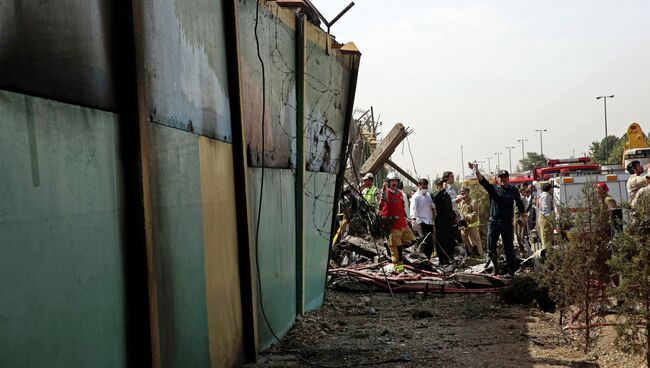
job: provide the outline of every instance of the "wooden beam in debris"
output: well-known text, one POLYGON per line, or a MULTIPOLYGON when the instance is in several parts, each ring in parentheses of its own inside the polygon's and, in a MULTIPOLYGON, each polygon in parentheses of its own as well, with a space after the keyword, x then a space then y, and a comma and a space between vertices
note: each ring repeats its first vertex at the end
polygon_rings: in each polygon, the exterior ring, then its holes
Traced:
POLYGON ((375 150, 362 166, 361 171, 362 174, 369 173, 375 174, 390 157, 401 142, 407 137, 410 132, 401 123, 397 123, 380 143, 375 150))
POLYGON ((417 185, 418 180, 417 179, 413 177, 400 167, 389 159, 385 162, 397 171, 403 176, 416 185, 417 185))

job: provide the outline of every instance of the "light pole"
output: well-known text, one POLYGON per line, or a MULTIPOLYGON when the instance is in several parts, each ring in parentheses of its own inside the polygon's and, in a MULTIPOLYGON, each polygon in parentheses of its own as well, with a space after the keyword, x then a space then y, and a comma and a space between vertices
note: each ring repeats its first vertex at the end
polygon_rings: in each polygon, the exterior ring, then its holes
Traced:
POLYGON ((511 151, 516 147, 512 146, 509 146, 504 148, 508 149, 509 155, 509 172, 512 172, 512 162, 511 151))
POLYGON ((486 157, 486 158, 488 165, 488 175, 491 174, 491 157, 486 157))
POLYGON ((611 95, 607 96, 600 96, 596 97, 597 100, 602 99, 603 99, 604 103, 604 107, 605 125, 605 141, 604 139, 605 147, 605 164, 609 163, 608 162, 608 146, 607 135, 608 137, 607 128, 607 113, 606 104, 607 98, 614 98, 614 95, 611 95))
POLYGON ((542 133, 547 131, 547 129, 537 129, 534 131, 539 132, 540 138, 540 154, 542 157, 542 158, 544 157, 543 152, 543 148, 542 133))
POLYGON ((495 171, 495 172, 499 172, 497 171, 500 170, 500 155, 503 153, 498 152, 497 153, 493 153, 497 156, 497 165, 495 171))
POLYGON ((521 142, 522 148, 522 160, 526 159, 525 158, 525 155, 524 142, 528 141, 528 139, 519 139, 516 141, 521 142))
POLYGON ((464 165, 464 158, 463 149, 463 145, 460 146, 461 152, 461 166, 462 178, 463 182, 465 180, 464 165))

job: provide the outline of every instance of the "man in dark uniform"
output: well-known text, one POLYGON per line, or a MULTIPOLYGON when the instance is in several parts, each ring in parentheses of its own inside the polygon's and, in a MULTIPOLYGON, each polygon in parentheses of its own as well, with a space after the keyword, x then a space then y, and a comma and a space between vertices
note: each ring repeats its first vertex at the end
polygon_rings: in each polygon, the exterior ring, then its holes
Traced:
POLYGON ((446 265, 450 264, 454 249, 457 229, 454 225, 455 215, 452 205, 452 199, 448 193, 445 184, 445 179, 441 179, 442 187, 433 194, 433 203, 437 214, 435 219, 436 239, 436 252, 438 256, 440 265, 446 265))
POLYGON ((509 173, 505 170, 499 170, 497 185, 490 184, 486 179, 478 170, 477 164, 468 163, 469 168, 475 170, 476 176, 480 184, 488 193, 490 201, 490 206, 487 239, 488 256, 494 266, 494 274, 498 274, 498 264, 497 243, 500 235, 504 246, 508 269, 508 273, 511 277, 519 266, 515 255, 513 243, 514 227, 513 223, 514 215, 514 203, 519 211, 521 220, 525 223, 527 219, 527 214, 519 192, 515 186, 511 186, 509 182, 509 173))

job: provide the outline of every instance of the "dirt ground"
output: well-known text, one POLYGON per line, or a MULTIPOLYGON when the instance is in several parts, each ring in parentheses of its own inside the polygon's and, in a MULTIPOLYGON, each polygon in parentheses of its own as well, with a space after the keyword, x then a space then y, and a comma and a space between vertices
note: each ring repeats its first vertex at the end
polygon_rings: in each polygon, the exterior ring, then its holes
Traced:
POLYGON ((399 294, 392 298, 388 293, 356 293, 327 290, 324 307, 297 319, 295 326, 285 338, 260 357, 259 363, 250 367, 342 367, 372 366, 383 367, 536 367, 588 367, 635 368, 643 366, 642 359, 621 353, 613 347, 613 332, 609 326, 598 331, 600 338, 588 354, 583 354, 582 337, 578 332, 564 332, 558 323, 558 316, 525 307, 505 304, 494 294, 437 295, 399 294), (292 354, 296 354, 313 364, 305 363, 292 354))

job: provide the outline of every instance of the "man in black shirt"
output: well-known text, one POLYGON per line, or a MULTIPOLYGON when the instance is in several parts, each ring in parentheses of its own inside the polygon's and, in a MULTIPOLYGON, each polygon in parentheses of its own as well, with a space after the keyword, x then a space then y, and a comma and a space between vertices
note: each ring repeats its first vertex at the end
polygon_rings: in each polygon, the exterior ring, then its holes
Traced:
POLYGON ((500 235, 504 246, 508 269, 508 274, 512 276, 519 266, 517 263, 513 245, 514 225, 513 221, 514 217, 514 203, 519 211, 521 220, 526 224, 527 214, 519 192, 515 186, 511 186, 509 182, 509 173, 505 170, 499 170, 497 185, 490 184, 486 179, 478 170, 477 164, 469 163, 468 165, 470 169, 474 169, 479 182, 488 193, 490 201, 489 217, 487 239, 488 256, 494 266, 494 274, 498 273, 498 264, 497 243, 500 235))
POLYGON ((442 179, 443 186, 433 194, 433 202, 437 215, 435 219, 436 239, 436 252, 438 256, 440 265, 449 265, 452 258, 455 244, 456 227, 454 226, 455 216, 452 205, 452 199, 448 193, 446 180, 442 179))

